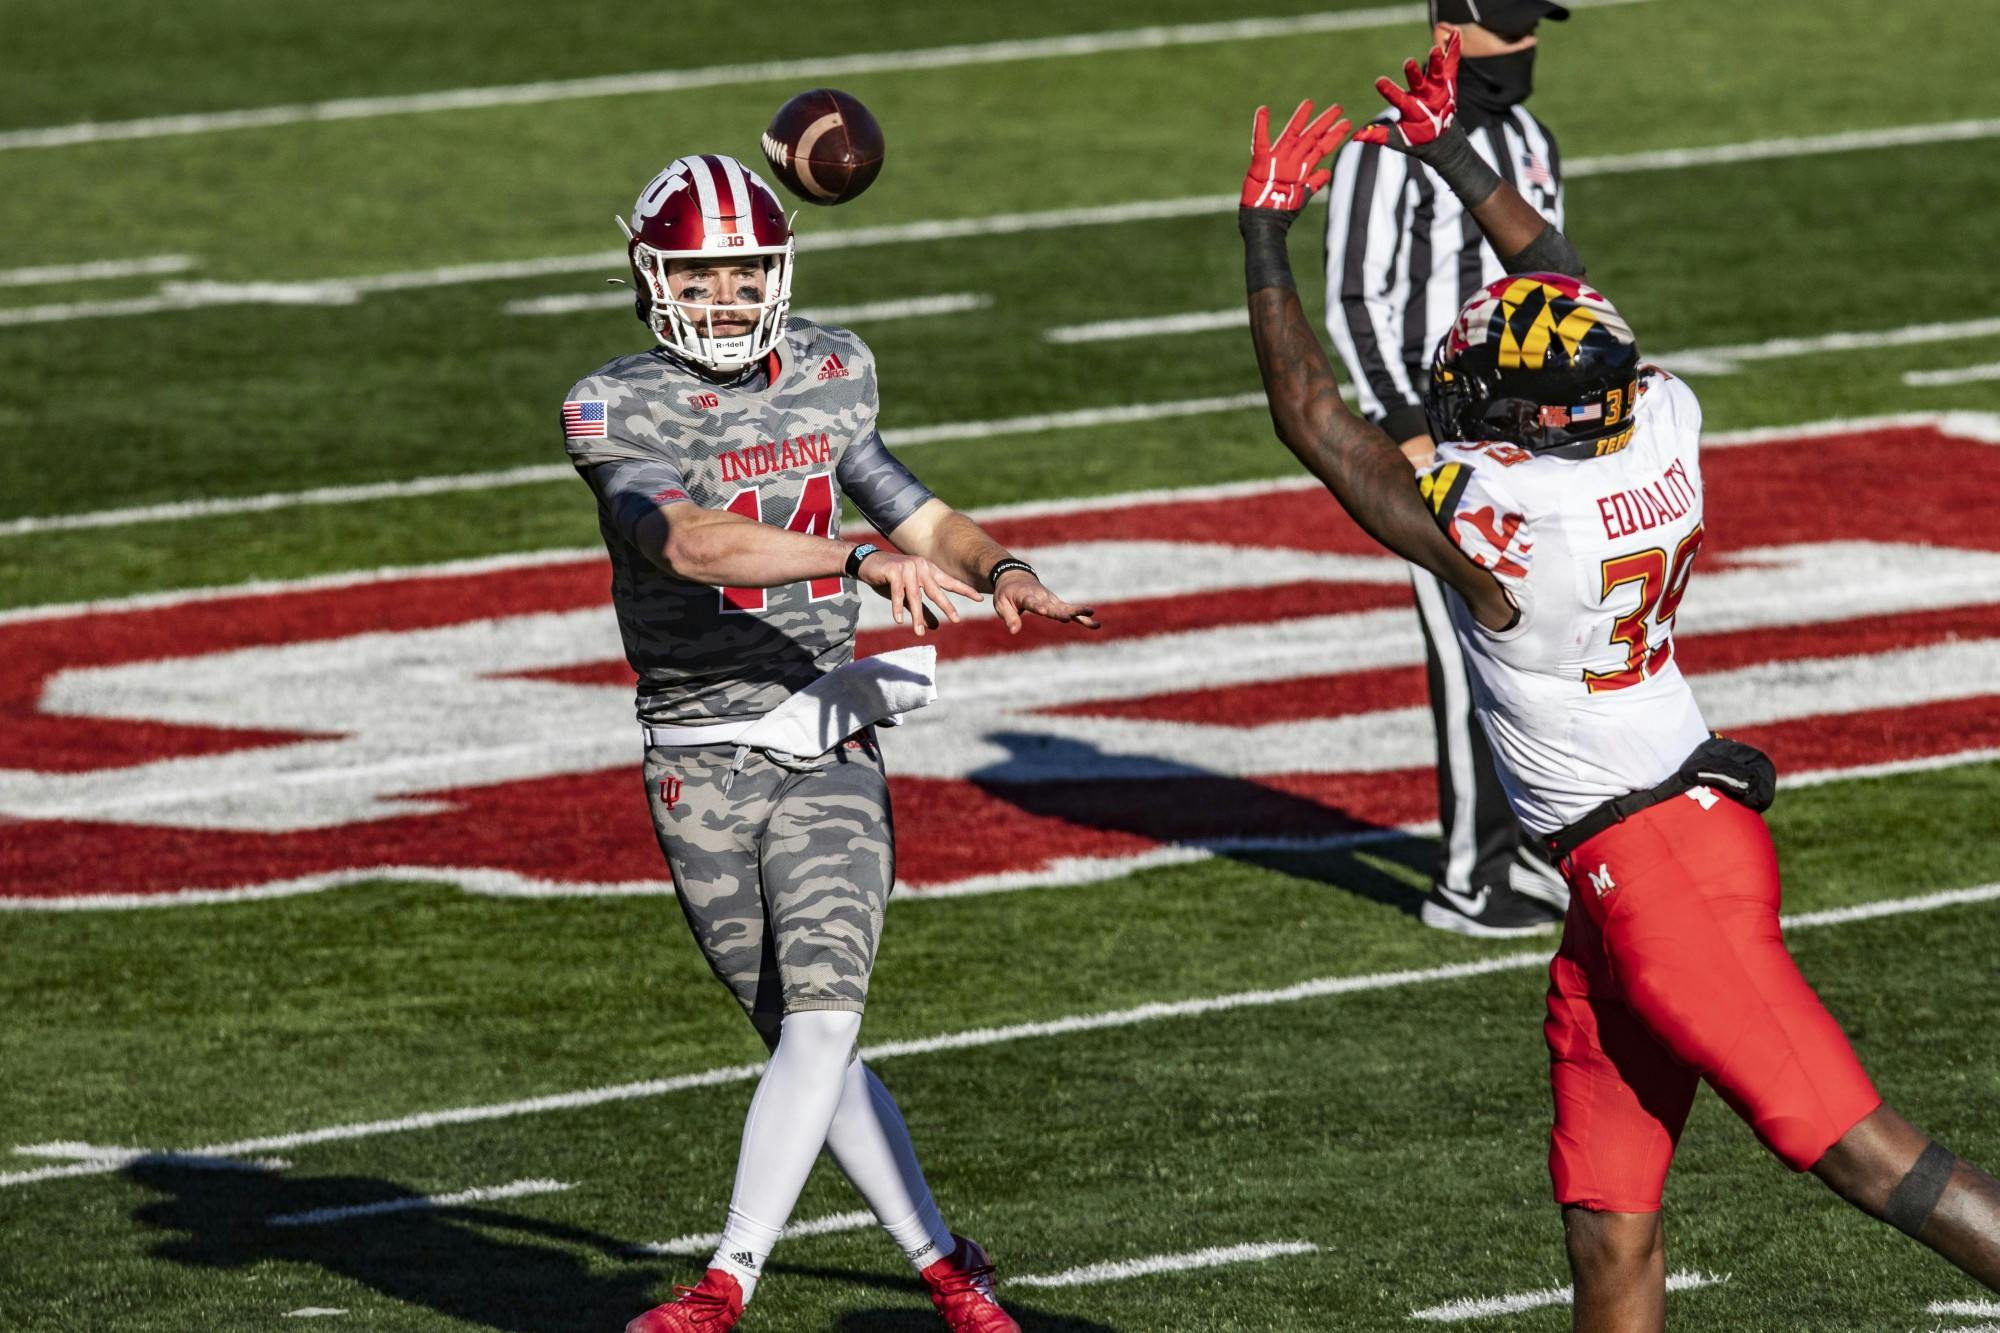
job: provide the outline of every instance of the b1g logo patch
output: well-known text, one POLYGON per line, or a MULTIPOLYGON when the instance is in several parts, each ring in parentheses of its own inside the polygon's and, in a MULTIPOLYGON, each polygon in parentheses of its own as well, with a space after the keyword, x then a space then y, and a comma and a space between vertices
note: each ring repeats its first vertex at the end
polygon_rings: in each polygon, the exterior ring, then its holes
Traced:
POLYGON ((719 406, 719 396, 709 391, 688 395, 687 401, 691 407, 697 410, 709 410, 719 406))

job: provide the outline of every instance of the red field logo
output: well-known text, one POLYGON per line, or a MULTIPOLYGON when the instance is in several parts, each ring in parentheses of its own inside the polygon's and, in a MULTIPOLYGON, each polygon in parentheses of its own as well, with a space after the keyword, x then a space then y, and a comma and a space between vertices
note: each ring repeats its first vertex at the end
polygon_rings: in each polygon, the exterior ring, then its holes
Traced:
MULTIPOLYGON (((326 580, 255 594, 202 594, 0 615, 0 900, 22 907, 300 892, 376 876, 437 879, 488 892, 666 891, 638 772, 641 748, 602 558, 571 554, 483 562, 410 576, 326 580)), ((902 880, 914 888, 1095 876, 1207 849, 1333 839, 1432 819, 1431 747, 1418 633, 1402 565, 1373 547, 1314 486, 1277 483, 1039 507, 994 516, 989 526, 1066 594, 1099 607, 1107 628, 1091 637, 1043 626, 1009 637, 987 610, 939 634, 941 700, 882 739, 894 780, 902 880)), ((1678 654, 1711 723, 1767 748, 1789 775, 1908 766, 2000 748, 2000 532, 1967 496, 2000 494, 2000 448, 1923 424, 1712 449, 1705 455, 1707 542, 1678 621, 1678 654)), ((861 652, 904 643, 870 602, 861 652)))

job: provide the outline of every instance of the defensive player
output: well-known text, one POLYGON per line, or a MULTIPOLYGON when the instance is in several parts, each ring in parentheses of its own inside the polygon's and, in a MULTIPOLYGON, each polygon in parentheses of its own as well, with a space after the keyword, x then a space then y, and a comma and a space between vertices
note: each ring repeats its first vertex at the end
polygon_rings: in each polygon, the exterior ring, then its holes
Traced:
MULTIPOLYGON (((1464 302, 1506 271, 1456 196, 1421 163, 1382 145, 1356 139, 1339 150, 1327 192, 1327 330, 1354 384, 1359 412, 1395 440, 1418 471, 1433 467, 1435 450, 1423 404, 1430 354, 1464 302)), ((1549 933, 1564 914, 1569 894, 1542 841, 1523 830, 1505 796, 1485 734, 1474 716, 1467 664, 1456 648, 1442 585, 1424 570, 1410 571, 1425 652, 1427 690, 1436 739, 1439 854, 1433 885, 1418 914, 1426 925, 1484 938, 1549 933)), ((1548 0, 1429 0, 1432 42, 1458 33, 1464 54, 1458 121, 1474 151, 1506 176, 1558 229, 1565 224, 1561 158, 1554 133, 1525 105, 1533 85, 1540 22, 1569 18, 1569 10, 1548 0)))
POLYGON ((563 408, 567 452, 595 494, 613 569, 613 598, 629 662, 637 673, 647 801, 687 922, 710 965, 773 1052, 749 1109, 723 1238, 700 1284, 630 1322, 628 1333, 726 1330, 736 1323, 824 1145, 919 1272, 948 1326, 963 1333, 1019 1333, 996 1301, 985 1251, 945 1228, 894 1100, 856 1055, 856 1039, 895 865, 889 796, 872 723, 892 720, 876 713, 814 715, 823 698, 868 696, 868 677, 852 664, 860 582, 883 594, 916 634, 960 615, 950 597, 992 593, 997 614, 1016 632, 1025 613, 1096 628, 1091 612, 1067 604, 974 523, 933 496, 885 447, 876 429, 878 383, 870 349, 853 333, 789 317, 794 238, 775 194, 736 159, 706 154, 677 159, 642 191, 627 226, 638 313, 660 345, 610 362, 574 386, 563 408), (766 748, 751 728, 790 700, 814 723, 854 715, 858 728, 811 744, 766 748), (840 496, 846 495, 899 550, 839 540, 840 496))
POLYGON ((1314 120, 1305 102, 1273 145, 1260 108, 1240 213, 1255 348, 1278 435, 1368 533, 1447 584, 1455 635, 1471 666, 1476 706, 1520 821, 1550 841, 1573 895, 1552 971, 1547 1023, 1556 1111, 1550 1163, 1575 1281, 1575 1327, 1595 1332, 1663 1329, 1665 1260, 1659 1209, 1664 1178, 1698 1080, 1706 1079, 1790 1168, 1812 1171, 1850 1202, 1912 1235, 1988 1286, 2000 1291, 2000 1182, 1928 1138, 1882 1102, 1837 1025, 1799 974, 1780 937, 1777 861, 1760 812, 1776 788, 1769 761, 1749 747, 1711 737, 1673 657, 1672 624, 1701 541, 1700 407, 1685 383, 1641 362, 1628 324, 1582 277, 1584 267, 1565 238, 1481 160, 1454 124, 1457 42, 1449 39, 1423 69, 1408 63, 1409 90, 1378 81, 1399 115, 1361 135, 1420 158, 1462 198, 1511 273, 1469 301, 1434 355, 1427 402, 1442 464, 1417 483, 1392 440, 1348 411, 1293 287, 1285 232, 1330 173, 1314 168, 1348 133, 1336 105, 1314 120))

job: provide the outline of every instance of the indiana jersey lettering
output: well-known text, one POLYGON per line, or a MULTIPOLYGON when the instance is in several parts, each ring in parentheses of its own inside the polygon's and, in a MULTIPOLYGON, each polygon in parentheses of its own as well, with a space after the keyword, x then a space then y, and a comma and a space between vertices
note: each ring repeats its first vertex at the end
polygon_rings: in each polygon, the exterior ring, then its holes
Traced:
POLYGON ((613 596, 628 661, 638 676, 638 713, 643 722, 695 724, 760 716, 814 678, 851 660, 859 599, 851 582, 837 575, 769 588, 718 588, 677 578, 656 566, 629 540, 638 512, 680 501, 809 534, 838 537, 841 494, 850 493, 866 515, 886 531, 930 496, 883 448, 874 428, 879 405, 873 354, 855 334, 794 319, 764 372, 741 386, 714 385, 659 349, 615 359, 570 389, 569 400, 603 400, 605 416, 603 438, 565 436, 567 454, 599 493, 600 525, 613 565, 613 596), (848 373, 823 379, 819 370, 836 356, 848 373))
POLYGON ((1444 444, 1424 490, 1456 546, 1502 581, 1522 612, 1515 626, 1499 634, 1480 627, 1457 596, 1450 599, 1453 624, 1471 670, 1475 707, 1486 730, 1508 798, 1523 825, 1536 834, 1554 833, 1607 799, 1659 784, 1709 732, 1674 659, 1671 628, 1703 536, 1698 446, 1701 408, 1689 387, 1662 371, 1647 369, 1628 447, 1598 458, 1566 459, 1487 442, 1444 444))

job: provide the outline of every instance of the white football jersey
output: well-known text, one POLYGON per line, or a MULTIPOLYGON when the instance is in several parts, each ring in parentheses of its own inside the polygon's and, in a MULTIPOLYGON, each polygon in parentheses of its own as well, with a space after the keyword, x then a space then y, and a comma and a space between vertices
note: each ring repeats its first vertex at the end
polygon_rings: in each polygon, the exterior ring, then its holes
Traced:
POLYGON ((1710 733, 1674 658, 1673 622, 1703 536, 1698 401, 1684 382, 1650 366, 1643 372, 1629 445, 1603 456, 1571 460, 1492 441, 1441 445, 1424 489, 1459 549, 1498 577, 1521 609, 1517 624, 1500 633, 1482 628, 1456 594, 1449 597, 1453 626, 1470 669, 1476 711, 1486 730, 1509 801, 1524 827, 1544 836, 1572 823, 1606 800, 1661 783, 1710 733))

